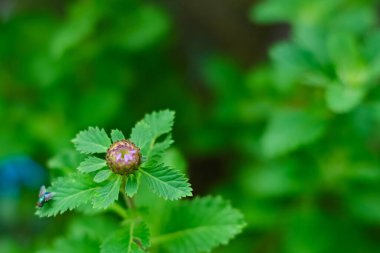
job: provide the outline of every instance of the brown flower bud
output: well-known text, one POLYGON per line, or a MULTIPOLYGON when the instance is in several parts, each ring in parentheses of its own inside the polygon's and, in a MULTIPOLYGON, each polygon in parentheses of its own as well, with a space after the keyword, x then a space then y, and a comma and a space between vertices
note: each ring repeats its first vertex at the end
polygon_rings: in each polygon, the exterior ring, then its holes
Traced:
POLYGON ((137 170, 141 162, 141 156, 140 149, 134 144, 128 140, 122 140, 117 142, 113 143, 107 151, 106 159, 108 167, 115 173, 122 175, 127 175, 132 173, 137 170))

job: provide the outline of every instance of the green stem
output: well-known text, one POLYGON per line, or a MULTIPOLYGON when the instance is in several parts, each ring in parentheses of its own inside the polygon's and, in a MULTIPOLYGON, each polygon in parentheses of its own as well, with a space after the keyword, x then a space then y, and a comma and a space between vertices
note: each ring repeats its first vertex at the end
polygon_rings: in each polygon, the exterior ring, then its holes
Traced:
POLYGON ((121 187, 120 191, 124 200, 125 204, 128 208, 129 209, 134 212, 136 208, 135 207, 134 201, 133 198, 127 196, 125 192, 125 189, 127 177, 123 175, 121 187))
POLYGON ((136 207, 135 209, 135 206, 133 198, 126 196, 125 195, 126 199, 127 200, 125 200, 127 204, 128 208, 134 211, 135 211, 136 207))
POLYGON ((200 226, 200 227, 184 229, 182 230, 169 233, 157 236, 151 239, 151 243, 152 247, 165 242, 168 241, 176 239, 185 235, 190 232, 199 230, 208 229, 208 227, 213 227, 211 226, 200 226))
POLYGON ((111 205, 108 209, 113 212, 117 214, 124 219, 127 219, 128 218, 128 214, 126 212, 124 208, 117 203, 115 201, 115 203, 111 205))
POLYGON ((171 239, 176 237, 177 236, 167 235, 160 235, 162 236, 158 236, 151 238, 151 246, 154 247, 166 241, 171 240, 171 239))
POLYGON ((128 252, 131 252, 131 248, 133 240, 134 230, 134 222, 132 222, 130 226, 130 230, 129 232, 130 234, 129 239, 129 243, 128 252))

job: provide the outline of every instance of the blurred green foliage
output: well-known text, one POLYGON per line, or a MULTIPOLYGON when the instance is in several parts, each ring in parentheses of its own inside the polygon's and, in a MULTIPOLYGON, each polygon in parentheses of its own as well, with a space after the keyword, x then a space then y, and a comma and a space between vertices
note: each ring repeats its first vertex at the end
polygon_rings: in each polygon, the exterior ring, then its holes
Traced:
MULTIPOLYGON (((380 132, 380 91, 378 87, 380 72, 380 34, 377 1, 371 0, 264 0, 253 6, 248 15, 255 23, 266 24, 285 24, 289 26, 288 37, 272 45, 269 51, 270 61, 255 65, 249 70, 242 70, 231 57, 211 54, 205 55, 199 63, 204 95, 185 78, 186 72, 173 56, 177 41, 172 16, 160 5, 136 0, 114 1, 70 1, 58 10, 51 5, 35 11, 20 8, 0 24, 0 114, 3 118, 0 128, 0 158, 17 153, 26 153, 41 161, 70 145, 69 141, 77 130, 93 124, 109 128, 127 129, 147 111, 168 106, 177 111, 178 127, 175 133, 178 147, 186 158, 217 156, 221 167, 213 166, 213 171, 206 176, 193 175, 207 185, 212 180, 211 191, 231 199, 233 204, 242 210, 248 223, 245 233, 234 240, 231 244, 216 251, 221 253, 250 252, 281 253, 378 252, 380 236, 380 132), (215 183, 210 175, 221 175, 217 170, 224 170, 224 177, 215 183)), ((23 245, 31 249, 50 244, 54 232, 47 235, 37 226, 33 241, 19 245, 8 235, 1 239, 0 252, 21 252, 23 245)), ((62 162, 70 169, 76 160, 68 151, 51 160, 51 167, 62 168, 62 162)), ((199 168, 189 167, 190 173, 206 173, 208 163, 199 168)), ((173 159, 183 156, 173 151, 173 159)), ((45 224, 46 231, 56 231, 45 224)))

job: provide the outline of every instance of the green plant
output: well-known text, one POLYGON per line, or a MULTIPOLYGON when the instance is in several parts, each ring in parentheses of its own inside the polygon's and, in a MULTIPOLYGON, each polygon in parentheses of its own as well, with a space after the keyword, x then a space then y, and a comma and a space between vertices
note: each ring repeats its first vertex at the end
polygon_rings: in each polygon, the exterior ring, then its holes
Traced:
POLYGON ((81 252, 97 252, 99 244, 101 253, 116 252, 152 252, 160 250, 178 253, 207 252, 219 245, 228 243, 228 241, 241 231, 245 224, 241 214, 220 197, 210 196, 188 200, 169 202, 164 200, 176 200, 192 195, 192 189, 185 175, 165 163, 165 153, 173 142, 171 132, 174 119, 174 111, 164 110, 147 115, 134 126, 128 142, 120 130, 112 130, 110 139, 104 129, 93 127, 79 133, 73 141, 76 149, 87 156, 80 164, 76 171, 55 179, 47 190, 55 195, 52 199, 36 210, 36 214, 41 217, 55 216, 69 210, 78 209, 88 215, 93 215, 95 221, 88 220, 86 232, 81 233, 82 229, 73 229, 75 235, 69 233, 55 242, 53 248, 41 252, 69 252, 71 248, 81 252), (119 226, 107 221, 105 217, 111 211, 120 217, 119 226), (115 171, 115 161, 119 162, 115 171))

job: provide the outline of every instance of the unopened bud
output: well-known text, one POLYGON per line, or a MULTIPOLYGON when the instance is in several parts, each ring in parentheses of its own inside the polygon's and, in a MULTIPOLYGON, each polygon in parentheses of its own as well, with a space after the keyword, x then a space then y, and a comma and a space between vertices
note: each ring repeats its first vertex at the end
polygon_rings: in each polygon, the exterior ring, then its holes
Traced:
POLYGON ((113 143, 107 151, 106 159, 108 167, 115 173, 122 175, 126 175, 130 174, 136 170, 137 170, 141 162, 141 156, 140 149, 134 144, 130 141, 126 140, 122 140, 117 142, 113 143))

